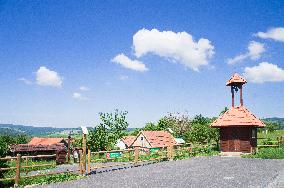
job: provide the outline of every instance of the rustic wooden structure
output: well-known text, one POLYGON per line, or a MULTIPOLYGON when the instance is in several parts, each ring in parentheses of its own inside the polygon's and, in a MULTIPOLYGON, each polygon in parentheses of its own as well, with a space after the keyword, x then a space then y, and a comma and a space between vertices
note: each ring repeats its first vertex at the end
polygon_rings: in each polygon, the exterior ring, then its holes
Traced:
POLYGON ((67 142, 62 138, 47 138, 33 137, 29 143, 27 144, 21 144, 13 145, 10 147, 10 151, 12 155, 16 156, 17 154, 26 155, 47 155, 56 154, 57 151, 66 150, 67 148, 67 142))
POLYGON ((232 107, 212 123, 211 127, 220 129, 220 144, 221 152, 235 152, 250 153, 256 150, 257 144, 257 128, 266 126, 244 106, 243 101, 243 85, 248 82, 242 77, 236 73, 228 80, 226 86, 231 86, 232 102, 232 107), (239 90, 240 96, 240 105, 235 107, 235 95, 239 90))

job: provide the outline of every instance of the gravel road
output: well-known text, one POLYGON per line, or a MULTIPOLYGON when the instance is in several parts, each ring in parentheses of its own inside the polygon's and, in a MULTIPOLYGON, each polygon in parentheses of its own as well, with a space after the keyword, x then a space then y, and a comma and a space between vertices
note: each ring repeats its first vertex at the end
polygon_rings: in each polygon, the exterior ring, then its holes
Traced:
POLYGON ((284 160, 274 160, 252 159, 229 157, 197 157, 185 160, 165 162, 157 163, 149 165, 102 173, 97 173, 81 180, 72 181, 47 185, 38 187, 49 188, 67 188, 76 187, 85 188, 89 187, 112 188, 151 187, 203 187, 224 187, 228 188, 233 187, 272 187, 284 187, 284 160))

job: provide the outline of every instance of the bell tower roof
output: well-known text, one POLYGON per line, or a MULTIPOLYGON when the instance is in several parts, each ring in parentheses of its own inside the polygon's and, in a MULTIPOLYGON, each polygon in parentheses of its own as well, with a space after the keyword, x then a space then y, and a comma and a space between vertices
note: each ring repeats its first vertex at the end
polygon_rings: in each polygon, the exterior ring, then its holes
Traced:
POLYGON ((242 77, 237 73, 233 73, 235 74, 227 81, 226 86, 227 86, 242 85, 247 83, 246 79, 242 77))

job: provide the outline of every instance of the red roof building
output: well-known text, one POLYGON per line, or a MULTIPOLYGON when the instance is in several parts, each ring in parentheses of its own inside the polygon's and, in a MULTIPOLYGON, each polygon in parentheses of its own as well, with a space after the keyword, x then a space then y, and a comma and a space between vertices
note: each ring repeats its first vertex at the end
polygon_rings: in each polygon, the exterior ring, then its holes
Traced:
POLYGON ((140 146, 138 147, 153 148, 166 147, 172 145, 177 145, 177 143, 174 138, 169 132, 165 131, 141 131, 139 135, 136 138, 132 145, 134 147, 140 146))
POLYGON ((33 137, 29 143, 27 144, 19 144, 11 146, 10 150, 15 156, 18 152, 19 153, 26 155, 30 155, 49 154, 53 154, 57 152, 58 151, 66 150, 67 148, 67 142, 62 138, 47 138, 33 137))
POLYGON ((126 146, 128 149, 130 147, 136 138, 136 136, 126 136, 121 139, 122 141, 126 146))
POLYGON ((266 127, 261 120, 260 120, 247 109, 243 104, 243 85, 248 82, 242 77, 236 73, 227 81, 226 85, 231 87, 232 101, 232 107, 228 110, 211 124, 211 127, 216 128, 220 128, 220 147, 222 152, 250 152, 254 150, 257 146, 257 133, 256 128, 266 127), (239 91, 240 95, 240 105, 235 107, 235 93, 239 91))
POLYGON ((61 143, 65 143, 67 142, 63 139, 65 138, 45 138, 37 137, 33 137, 29 143, 27 144, 32 145, 52 145, 61 143))

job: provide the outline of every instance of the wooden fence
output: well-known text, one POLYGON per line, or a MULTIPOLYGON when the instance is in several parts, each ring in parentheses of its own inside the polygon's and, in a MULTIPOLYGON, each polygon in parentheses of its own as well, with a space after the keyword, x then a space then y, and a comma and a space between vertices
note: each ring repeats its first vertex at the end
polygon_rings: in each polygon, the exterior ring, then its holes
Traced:
MULTIPOLYGON (((269 140, 268 142, 272 143, 271 144, 267 144, 257 145, 257 149, 267 147, 282 147, 280 146, 284 144, 284 136, 278 136, 276 142, 275 140, 273 141, 269 140)), ((257 138, 260 139, 267 139, 265 138, 257 138)))
MULTIPOLYGON (((47 155, 27 156, 22 156, 19 154, 18 153, 16 157, 10 157, 0 158, 1 161, 7 161, 5 162, 11 161, 15 161, 15 166, 3 168, 0 168, 0 171, 4 171, 15 170, 15 176, 13 177, 6 178, 0 179, 0 181, 14 181, 16 186, 17 185, 18 185, 21 179, 26 178, 30 178, 42 176, 58 174, 70 172, 74 172, 71 170, 64 171, 58 172, 53 172, 38 174, 32 174, 28 175, 30 167, 31 168, 50 167, 54 166, 55 168, 56 164, 47 163, 49 164, 34 164, 28 165, 30 160, 34 159, 38 160, 39 159, 51 159, 56 157, 56 155, 55 154, 51 155, 47 155), (24 177, 23 174, 23 173, 25 173, 24 177), (21 174, 22 172, 22 176, 21 174)), ((51 160, 54 161, 55 163, 55 160, 51 160)))

